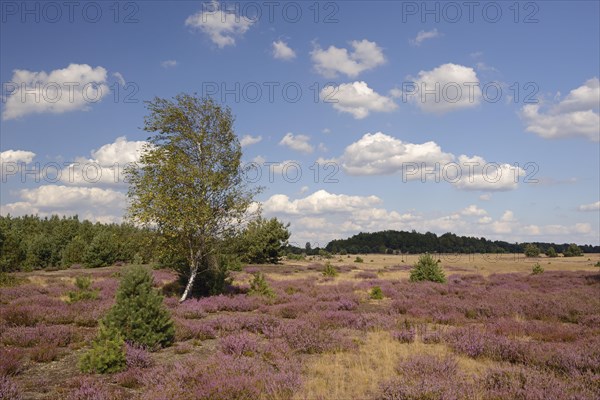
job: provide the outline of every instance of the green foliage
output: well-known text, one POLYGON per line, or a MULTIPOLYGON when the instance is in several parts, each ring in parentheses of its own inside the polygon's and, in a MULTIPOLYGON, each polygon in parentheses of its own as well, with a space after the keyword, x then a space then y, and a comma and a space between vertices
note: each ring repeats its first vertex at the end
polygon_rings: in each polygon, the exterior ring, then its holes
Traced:
POLYGON ((163 298, 153 286, 153 277, 147 269, 138 265, 127 267, 123 275, 116 296, 116 301, 103 320, 104 325, 119 332, 125 340, 152 349, 162 346, 169 346, 174 341, 174 326, 169 313, 163 303, 163 298))
POLYGON ((77 276, 75 282, 75 286, 79 289, 76 291, 72 291, 68 292, 69 302, 71 303, 83 300, 93 300, 97 299, 98 295, 97 291, 91 289, 92 282, 91 277, 87 276, 77 276))
POLYGON ((564 257, 569 257, 582 256, 583 252, 580 247, 575 244, 570 244, 568 248, 563 252, 564 257))
POLYGON ((429 281, 441 283, 445 283, 446 281, 445 275, 443 270, 439 264, 439 261, 435 260, 432 255, 427 253, 420 256, 418 261, 413 267, 410 273, 410 281, 414 282, 425 281, 429 281))
POLYGON ((354 261, 356 263, 362 263, 364 262, 363 258, 362 258, 358 256, 357 256, 354 261))
POLYGON ((98 334, 92 344, 92 348, 85 353, 81 358, 79 362, 79 366, 82 372, 91 373, 113 373, 121 371, 126 368, 126 356, 124 346, 124 340, 119 330, 107 327, 101 323, 98 334))
POLYGON ((258 264, 271 263, 275 264, 279 262, 283 252, 283 248, 287 246, 290 233, 288 230, 289 224, 284 224, 276 218, 266 219, 260 217, 250 222, 247 227, 242 233, 240 253, 243 261, 250 263, 258 264))
POLYGON ((526 257, 538 257, 540 253, 540 249, 536 246, 532 244, 528 244, 525 246, 524 253, 526 257))
POLYGON ((559 256, 554 248, 555 247, 549 247, 546 251, 545 253, 547 257, 553 258, 559 256))
POLYGON ((286 257, 287 257, 288 260, 303 260, 305 259, 305 255, 301 254, 288 253, 286 257))
MULTIPOLYGON (((258 189, 250 189, 244 179, 244 169, 241 164, 241 147, 233 128, 234 118, 229 108, 223 107, 209 98, 200 98, 194 95, 180 94, 172 100, 157 98, 147 103, 149 114, 145 119, 144 131, 154 133, 141 155, 138 166, 132 165, 126 172, 129 183, 129 217, 135 222, 149 226, 157 226, 160 234, 164 237, 179 243, 187 259, 186 263, 188 282, 181 300, 185 300, 192 291, 196 277, 200 277, 204 260, 209 254, 214 254, 221 241, 238 233, 241 221, 248 217, 248 210, 258 189)), ((207 263, 213 268, 220 263, 207 263)))
POLYGON ((325 276, 330 277, 334 277, 338 275, 339 273, 337 269, 328 261, 327 263, 326 261, 325 267, 322 273, 325 276))
POLYGON ((26 279, 22 278, 20 278, 10 273, 0 271, 0 287, 5 287, 16 286, 27 281, 26 279))
POLYGON ((117 259, 119 248, 116 235, 108 231, 103 231, 94 237, 87 249, 84 255, 83 260, 86 267, 94 268, 112 265, 117 259))
POLYGON ((535 263, 532 268, 532 274, 535 275, 541 274, 544 272, 544 268, 538 263, 535 263))
POLYGON ((373 286, 375 287, 371 288, 369 295, 370 298, 374 300, 380 300, 384 298, 384 295, 382 289, 378 286, 373 286))
POLYGON ((253 274, 254 277, 250 285, 250 289, 248 293, 251 295, 257 295, 264 296, 268 298, 274 298, 275 294, 269 285, 263 273, 261 272, 257 272, 253 274))
POLYGON ((594 266, 596 267, 600 267, 600 261, 599 261, 595 263, 594 266))

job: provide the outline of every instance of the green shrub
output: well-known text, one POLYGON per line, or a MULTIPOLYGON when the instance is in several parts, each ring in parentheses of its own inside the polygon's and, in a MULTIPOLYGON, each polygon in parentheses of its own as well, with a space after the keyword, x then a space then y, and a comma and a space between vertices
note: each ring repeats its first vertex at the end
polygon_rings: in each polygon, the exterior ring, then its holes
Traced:
POLYGON ((116 301, 102 321, 106 326, 119 332, 126 341, 153 349, 157 347, 170 345, 174 339, 174 325, 169 313, 163 303, 163 298, 153 286, 153 277, 147 269, 138 265, 128 267, 124 272, 116 296, 116 301))
POLYGON ((528 244, 525 246, 524 253, 526 257, 538 257, 540 253, 540 249, 536 246, 532 244, 528 244))
POLYGON ((570 244, 568 248, 562 254, 566 257, 572 257, 581 256, 583 255, 583 251, 577 245, 573 243, 574 244, 570 244))
POLYGON ((553 247, 549 247, 546 251, 545 253, 547 257, 553 258, 558 256, 558 255, 556 251, 553 247))
POLYGON ((596 267, 600 267, 600 261, 599 261, 595 263, 594 266, 596 267))
POLYGON ((306 257, 302 254, 287 253, 287 259, 290 260, 304 260, 305 258, 306 257))
POLYGON ((374 300, 380 300, 384 298, 384 295, 382 289, 378 286, 373 286, 375 287, 371 288, 369 295, 370 298, 374 300))
POLYGON ((532 270, 532 274, 535 275, 540 274, 544 272, 544 268, 538 263, 537 263, 533 265, 532 270))
POLYGON ((0 287, 3 287, 16 286, 27 281, 26 279, 22 278, 20 278, 10 273, 6 272, 1 272, 0 270, 0 287))
POLYGON ((72 291, 68 292, 69 303, 71 303, 83 300, 94 300, 98 298, 98 292, 91 289, 92 282, 91 277, 87 276, 77 276, 75 282, 75 286, 79 289, 76 291, 72 291))
POLYGON ((439 265, 439 261, 437 261, 429 254, 425 254, 420 256, 418 261, 414 266, 410 273, 410 281, 414 282, 425 281, 429 281, 441 283, 445 283, 446 281, 445 275, 443 269, 439 265))
POLYGON ((363 263, 364 261, 361 257, 357 256, 354 261, 356 263, 363 263))
POLYGON ((114 373, 124 370, 126 366, 126 357, 123 338, 119 330, 113 328, 109 328, 101 323, 98 335, 92 344, 92 348, 83 355, 80 360, 79 366, 82 372, 91 373, 114 373))
POLYGON ((250 285, 249 295, 259 295, 271 298, 275 297, 275 294, 268 284, 263 273, 261 272, 257 272, 253 274, 254 278, 250 285))
POLYGON ((325 267, 322 273, 325 276, 330 277, 334 277, 338 275, 339 273, 335 267, 329 262, 326 262, 325 267))

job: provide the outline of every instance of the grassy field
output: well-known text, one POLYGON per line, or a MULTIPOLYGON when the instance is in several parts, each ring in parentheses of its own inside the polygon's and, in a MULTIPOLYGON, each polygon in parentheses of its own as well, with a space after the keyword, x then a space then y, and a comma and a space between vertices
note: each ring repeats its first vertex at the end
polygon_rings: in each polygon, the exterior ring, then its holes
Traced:
MULTIPOLYGON (((521 255, 437 255, 448 279, 446 284, 408 282, 408 277, 417 255, 360 255, 364 262, 355 262, 356 256, 337 256, 329 260, 315 259, 285 262, 281 265, 247 266, 235 274, 232 294, 178 303, 176 296, 164 299, 175 321, 176 339, 175 345, 152 353, 128 354, 128 370, 112 375, 86 375, 79 371, 78 360, 96 333, 98 321, 113 303, 121 267, 19 273, 18 285, 0 288, 0 398, 47 399, 414 399, 600 399, 600 268, 593 266, 600 261, 600 254, 585 255, 581 257, 528 259, 521 255), (91 276, 96 299, 69 301, 69 292, 76 292, 75 277, 91 276), (264 272, 275 297, 247 295, 253 272, 264 272), (322 273, 328 260, 340 273, 328 278, 322 273), (536 262, 546 270, 538 275, 530 274, 536 262), (374 287, 380 287, 383 299, 372 298, 374 287)), ((157 288, 176 279, 171 271, 153 270, 157 288)))

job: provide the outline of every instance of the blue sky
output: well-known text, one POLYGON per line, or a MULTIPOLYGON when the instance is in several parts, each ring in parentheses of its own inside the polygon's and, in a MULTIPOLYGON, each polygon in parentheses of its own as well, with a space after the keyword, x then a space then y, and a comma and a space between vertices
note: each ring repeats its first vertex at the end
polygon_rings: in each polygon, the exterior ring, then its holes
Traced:
POLYGON ((236 117, 236 131, 244 145, 244 160, 260 167, 264 192, 259 196, 264 214, 292 222, 292 242, 325 245, 329 240, 365 231, 391 229, 457 233, 511 241, 549 241, 599 244, 600 216, 600 87, 599 2, 480 2, 471 12, 462 2, 365 2, 233 2, 228 3, 137 1, 133 2, 78 2, 71 11, 61 2, 2 2, 0 44, 2 181, 1 196, 2 214, 73 214, 99 221, 120 221, 125 205, 126 187, 114 166, 133 161, 147 136, 143 130, 144 100, 187 92, 211 95, 231 108, 236 117), (431 91, 423 97, 414 87, 431 91), (269 168, 273 168, 274 178, 270 183, 269 168))

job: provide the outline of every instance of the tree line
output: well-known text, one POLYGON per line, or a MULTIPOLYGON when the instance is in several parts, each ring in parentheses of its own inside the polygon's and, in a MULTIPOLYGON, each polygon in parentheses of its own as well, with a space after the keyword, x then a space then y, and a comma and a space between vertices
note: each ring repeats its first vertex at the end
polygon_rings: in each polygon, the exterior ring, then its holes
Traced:
MULTIPOLYGON (((331 240, 324 249, 328 252, 342 254, 346 253, 355 254, 377 253, 382 254, 407 253, 415 254, 422 253, 523 253, 528 243, 536 246, 540 251, 545 253, 551 248, 560 253, 569 253, 570 242, 561 244, 540 242, 524 243, 511 243, 504 241, 493 241, 482 238, 461 236, 451 233, 446 233, 440 236, 430 232, 423 233, 403 231, 386 230, 372 233, 360 233, 349 238, 345 239, 331 240)), ((594 246, 588 244, 579 246, 583 253, 600 253, 600 246, 594 246)))

